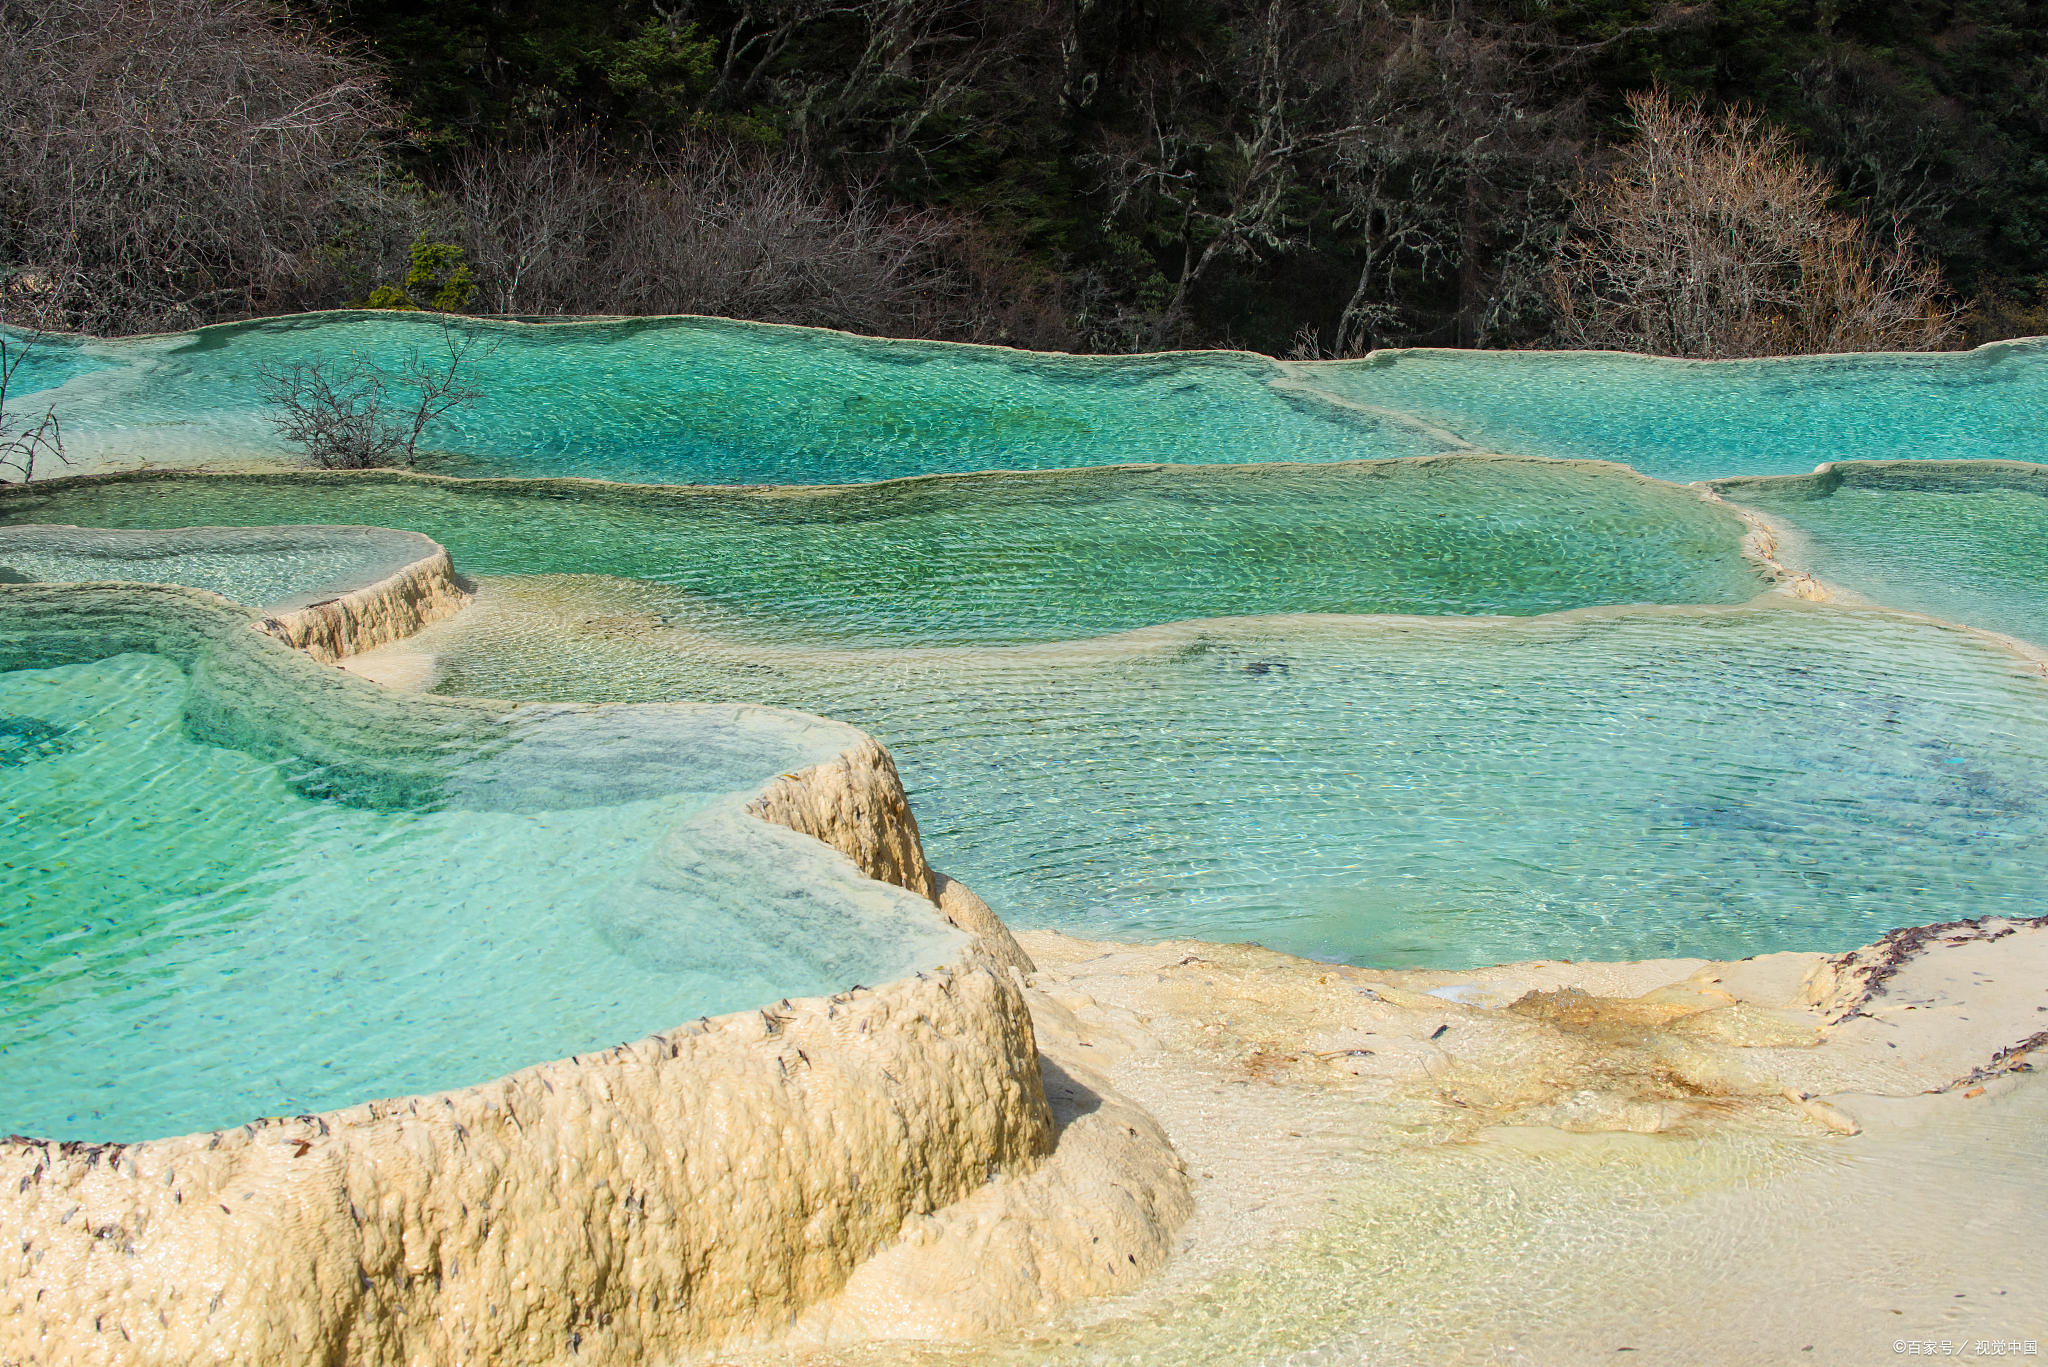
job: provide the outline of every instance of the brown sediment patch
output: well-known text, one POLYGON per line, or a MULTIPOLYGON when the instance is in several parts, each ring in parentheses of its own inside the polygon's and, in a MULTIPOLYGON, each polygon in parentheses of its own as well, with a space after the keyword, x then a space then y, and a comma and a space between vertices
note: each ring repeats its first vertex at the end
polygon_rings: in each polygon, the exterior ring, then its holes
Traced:
POLYGON ((1685 959, 1642 964, 1515 964, 1468 972, 1386 971, 1314 963, 1260 948, 1179 941, 1140 947, 1037 933, 1018 937, 1042 970, 1033 980, 1041 992, 1116 1008, 1101 1028, 1137 1023, 1147 1045, 1221 1060, 1245 1082, 1349 1090, 1396 1110, 1421 1109, 1447 1140, 1498 1124, 1674 1132, 1734 1126, 1778 1131, 1793 1112, 1839 1131, 1854 1130, 1852 1093, 1910 1097, 2029 1069, 2028 1053, 2048 1045, 2048 919, 1984 919, 1902 930, 1849 955, 1781 954, 1725 963, 1685 959))
MULTIPOLYGON (((1018 936, 1040 966, 1029 995, 1041 1035, 1100 1053, 1117 1083, 1156 1116, 1197 1179, 1197 1203, 1172 1261, 1138 1294, 1075 1306, 1025 1337, 985 1337, 967 1349, 868 1345, 718 1356, 717 1361, 812 1367, 1117 1362, 1225 1367, 1252 1361, 1588 1361, 1627 1345, 1672 1363, 1777 1362, 1810 1342, 1834 1347, 1796 1360, 1859 1361, 1905 1334, 2039 1335, 2037 1239, 2028 1213, 1985 1201, 2041 1178, 2005 1170, 2015 1078, 1994 1078, 1976 1096, 1924 1096, 1904 1077, 1891 1092, 1817 1094, 1813 1084, 1864 1046, 1831 1033, 1801 987, 1824 954, 1784 953, 1735 962, 1528 963, 1465 972, 1385 971, 1315 963, 1250 946, 1176 941, 1141 947, 1038 932, 1018 936), (1689 1033, 1747 1013, 1759 1030, 1689 1033), (1786 1059, 1814 1064, 1795 1079, 1786 1059)), ((2014 935, 1989 943, 2025 979, 2044 943, 2014 935)), ((1912 1032, 1886 1053, 1940 1046, 1935 1033, 1912 1032)), ((1988 1022, 1974 1042, 1992 1055, 2005 1027, 1988 1022)))
POLYGON ((1804 988, 1808 1002, 1827 1013, 1831 1024, 1855 1015, 1874 997, 1884 995, 1887 982, 1935 944, 1961 945, 1975 941, 1996 941, 2013 935, 2023 929, 2038 930, 2048 926, 2048 917, 2022 918, 1985 917, 1896 929, 1871 945, 1829 958, 1814 967, 1804 988))

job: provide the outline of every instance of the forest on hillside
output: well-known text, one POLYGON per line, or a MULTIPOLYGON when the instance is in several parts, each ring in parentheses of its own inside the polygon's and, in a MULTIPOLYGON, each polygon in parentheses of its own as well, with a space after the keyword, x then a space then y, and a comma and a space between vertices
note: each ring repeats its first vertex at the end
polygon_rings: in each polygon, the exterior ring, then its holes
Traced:
POLYGON ((702 313, 1085 352, 1235 345, 1287 356, 1355 355, 1378 346, 1595 345, 1704 355, 1963 344, 2048 330, 2048 0, 742 0, 0 0, 0 308, 10 323, 112 334, 359 303, 502 315, 702 313))

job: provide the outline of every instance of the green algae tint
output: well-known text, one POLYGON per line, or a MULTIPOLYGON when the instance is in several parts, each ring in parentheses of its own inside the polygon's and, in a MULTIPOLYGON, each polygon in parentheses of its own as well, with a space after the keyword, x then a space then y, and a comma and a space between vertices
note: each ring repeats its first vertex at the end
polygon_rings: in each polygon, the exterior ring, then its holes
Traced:
POLYGON ((1766 587, 1739 551, 1746 527, 1728 507, 1610 466, 1476 457, 1326 467, 1152 468, 914 481, 865 488, 764 493, 614 489, 569 483, 480 485, 382 475, 150 478, 30 488, 0 501, 0 519, 113 527, 244 526, 326 520, 419 530, 449 548, 458 569, 471 574, 598 574, 651 581, 677 590, 663 608, 671 622, 741 640, 900 645, 1058 640, 1194 617, 1284 612, 1530 615, 1589 605, 1644 602, 1742 603, 1766 587))
MULTIPOLYGON (((2038 414, 2048 403, 2048 352, 2040 342, 1999 343, 1966 353, 1837 356, 1703 363, 1604 353, 1397 351, 1358 361, 1302 364, 1229 351, 1083 358, 857 336, 709 319, 672 318, 528 325, 465 320, 458 325, 497 346, 469 372, 486 399, 427 433, 438 469, 457 475, 576 476, 641 483, 821 484, 993 469, 1050 469, 1121 463, 1323 462, 1483 449, 1530 456, 1616 460, 1663 479, 1798 473, 1830 459, 2042 458, 2038 414)), ((437 319, 391 314, 324 313, 124 341, 93 341, 52 354, 36 404, 55 402, 75 458, 92 465, 293 458, 262 418, 256 366, 320 357, 398 367, 409 348, 440 349, 437 319)))
POLYGON ((1388 411, 1443 429, 1482 449, 1558 458, 1602 458, 1624 462, 1649 475, 1681 481, 1740 475, 1797 474, 1829 461, 1996 459, 2039 462, 2048 450, 2039 415, 2048 405, 2048 340, 2001 342, 1960 353, 1883 353, 1720 361, 1692 361, 1598 352, 1404 350, 1377 353, 1363 360, 1289 365, 1305 387, 1366 408, 1388 411))
POLYGON ((418 537, 383 529, 359 527, 194 528, 161 533, 52 527, 0 526, 0 583, 57 583, 110 582, 175 584, 202 589, 246 605, 273 611, 298 609, 368 586, 431 554, 437 549, 418 537))
POLYGON ((538 1062, 620 1043, 706 1015, 897 976, 942 960, 957 937, 905 893, 850 878, 822 845, 721 808, 723 790, 836 748, 772 712, 689 719, 602 712, 515 714, 497 751, 448 768, 435 805, 377 810, 305 795, 287 765, 193 738, 186 675, 161 655, 127 654, 87 663, 0 673, 0 925, 9 951, 0 987, 0 1130, 62 1139, 136 1140, 474 1083, 538 1062))
MULTIPOLYGON (((1315 461, 1428 454, 1455 446, 1393 419, 1345 412, 1272 390, 1276 364, 1264 357, 1226 352, 1107 358, 1079 358, 692 318, 549 324, 462 323, 494 347, 466 372, 487 398, 429 429, 427 442, 445 473, 468 475, 574 475, 639 483, 783 484, 860 482, 950 471, 1059 468, 1129 462, 1315 461)), ((88 355, 117 365, 53 392, 75 459, 188 464, 227 457, 292 458, 263 418, 257 365, 315 358, 400 368, 410 347, 437 354, 444 346, 436 320, 385 313, 337 313, 214 327, 193 333, 88 344, 88 355)))
POLYGON ((661 595, 649 586, 487 580, 477 607, 417 638, 438 659, 440 691, 528 697, 750 697, 839 717, 876 734, 898 759, 933 864, 970 885, 1012 924, 1098 938, 1248 940, 1301 955, 1376 965, 1454 968, 1531 959, 1735 958, 1778 950, 1848 950, 1899 926, 1990 914, 2035 915, 2048 885, 2048 692, 2026 663, 1968 633, 1875 612, 1814 606, 1634 611, 1522 622, 1295 619, 1199 623, 1064 646, 926 652, 752 651, 653 626, 661 595))
POLYGON ((1767 513, 1787 534, 1785 552, 1824 581, 1869 600, 1978 626, 2048 648, 2048 468, 1947 462, 1924 471, 1899 464, 1842 467, 1817 476, 1723 482, 1728 498, 1767 513))

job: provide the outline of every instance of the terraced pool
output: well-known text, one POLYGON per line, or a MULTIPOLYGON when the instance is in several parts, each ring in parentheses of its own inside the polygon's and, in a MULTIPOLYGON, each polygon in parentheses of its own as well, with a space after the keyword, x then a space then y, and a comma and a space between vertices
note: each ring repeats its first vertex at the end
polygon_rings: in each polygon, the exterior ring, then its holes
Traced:
POLYGON ((0 583, 125 582, 187 585, 269 611, 287 611, 342 595, 385 578, 438 549, 429 540, 412 533, 385 528, 318 525, 245 528, 204 527, 165 532, 148 530, 81 530, 75 526, 0 525, 0 583))
POLYGON ((666 606, 678 619, 735 639, 893 645, 1056 640, 1190 617, 1277 612, 1532 614, 1616 602, 1745 602, 1766 586, 1740 549, 1747 527, 1729 507, 1611 466, 1462 458, 1328 467, 1158 468, 909 481, 845 489, 780 491, 650 490, 562 482, 477 484, 389 475, 160 477, 37 487, 11 497, 0 518, 110 527, 253 526, 321 518, 421 531, 447 547, 465 572, 487 574, 597 573, 674 587, 666 606))
MULTIPOLYGON (((1446 968, 1523 958, 1616 959, 1853 947, 1896 925, 2036 909, 2048 885, 2048 692, 2038 662, 1967 627, 2044 642, 2039 465, 1993 480, 1956 454, 2034 460, 2048 356, 2030 342, 1957 355, 1689 365, 1627 357, 1396 353, 1361 362, 1294 366, 1252 356, 1043 357, 693 320, 483 328, 499 346, 478 368, 492 401, 435 434, 437 477, 282 473, 62 481, 0 493, 0 521, 140 529, 342 523, 426 533, 480 581, 477 605, 395 648, 444 699, 398 700, 317 670, 380 719, 344 757, 223 731, 212 654, 196 665, 141 630, 50 660, 17 643, 0 683, 7 812, 0 847, 32 952, 5 986, 0 1071, 49 1083, 14 1128, 114 1138, 458 1082, 779 996, 884 978, 926 961, 951 932, 806 865, 705 853, 734 795, 849 733, 749 706, 792 707, 869 729, 897 754, 934 860, 1017 923, 1105 937, 1247 939, 1317 957, 1446 968), (1875 606, 1768 598, 1772 568, 1744 551, 1752 525, 1731 503, 1761 511, 1792 562, 1875 606), (552 703, 710 703, 713 712, 649 709, 599 735, 587 711, 506 712, 462 696, 552 703), (529 799, 476 801, 470 778, 492 763, 518 768, 529 799), (261 1070, 202 1053, 203 1032, 266 1040, 261 1070), (1805 476, 1815 462, 1881 457, 1883 478, 1805 476), (1655 477, 1755 476, 1721 484, 1727 502, 1655 477), (429 737, 388 710, 404 705, 454 726, 429 737), (705 770, 707 717, 738 734, 705 770), (748 898, 765 889, 790 909, 764 920, 748 898), (415 946, 394 917, 428 906, 415 946), (651 488, 685 481, 808 487, 651 488)), ((252 397, 256 362, 320 350, 383 359, 440 339, 430 320, 339 314, 83 348, 44 364, 82 459, 129 462, 278 456, 252 397)), ((245 565, 205 585, 255 604, 289 586, 245 565)), ((16 578, 86 576, 52 561, 16 578)))
POLYGON ((1969 623, 2048 649, 2048 470, 2039 465, 1956 461, 1932 465, 1881 463, 1835 465, 1824 474, 1724 481, 1718 484, 1730 498, 1763 511, 1796 531, 1798 558, 1818 575, 1861 598, 1969 623))
POLYGON ((510 708, 392 698, 247 632, 247 615, 185 594, 103 591, 81 602, 53 590, 23 590, 0 598, 0 891, 10 957, 0 984, 0 1089, 9 1133, 128 1141, 468 1084, 727 1011, 899 976, 944 960, 960 940, 923 899, 863 878, 825 845, 743 814, 736 799, 778 773, 831 757, 856 738, 846 727, 758 707, 510 708))
POLYGON ((1787 948, 1850 949, 1901 923, 2032 910, 2048 881, 2048 690, 2027 664, 1967 633, 1880 614, 1795 605, 1706 611, 1623 610, 1530 620, 1281 617, 1188 623, 1087 642, 1024 649, 904 652, 735 648, 663 625, 664 594, 650 585, 567 578, 486 581, 478 607, 417 640, 437 658, 439 691, 517 696, 757 698, 843 718, 878 735, 898 758, 934 859, 1020 925, 1104 938, 1249 940, 1307 956, 1378 965, 1457 967, 1539 958, 1735 957, 1787 948))
MULTIPOLYGON (((803 329, 685 318, 545 324, 463 322, 492 348, 470 371, 489 400, 430 431, 434 468, 457 475, 582 476, 640 483, 843 483, 991 469, 1045 470, 1127 462, 1235 463, 1395 458, 1477 448, 1526 456, 1615 460, 1667 480, 1803 472, 1821 461, 2040 457, 2037 414, 2048 399, 2048 352, 2039 341, 1999 343, 1966 353, 1689 363, 1601 353, 1392 351, 1358 361, 1303 364, 1223 351, 1132 357, 1073 357, 928 343, 878 341, 803 329)), ((314 356, 397 365, 410 348, 433 354, 444 344, 436 321, 414 314, 332 313, 58 349, 45 364, 72 448, 86 465, 276 458, 287 454, 262 418, 256 366, 314 356)))

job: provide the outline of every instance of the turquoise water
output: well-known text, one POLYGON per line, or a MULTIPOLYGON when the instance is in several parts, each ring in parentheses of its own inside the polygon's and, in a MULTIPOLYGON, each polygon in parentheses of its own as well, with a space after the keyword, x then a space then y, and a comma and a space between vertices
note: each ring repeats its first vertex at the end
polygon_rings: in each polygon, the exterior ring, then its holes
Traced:
MULTIPOLYGON (((91 342, 76 338, 27 333, 0 323, 0 338, 7 342, 11 359, 18 354, 21 359, 8 384, 9 408, 34 394, 57 387, 77 377, 122 366, 123 362, 114 356, 104 354, 91 342)), ((40 416, 44 405, 37 404, 36 415, 40 416)))
POLYGON ((967 882, 1013 923, 1111 938, 1248 939, 1299 954, 1371 964, 1457 967, 1547 957, 1602 960, 1856 947, 1897 926, 1986 914, 2036 914, 2048 886, 2048 691, 2021 661, 1964 633, 1872 612, 1796 606, 1708 611, 1626 611, 1584 619, 1384 625, 1352 617, 1197 623, 1105 641, 1013 650, 873 652, 732 649, 660 624, 664 590, 585 580, 487 580, 479 607, 420 638, 441 662, 440 690, 528 697, 752 697, 836 716, 874 732, 898 758, 934 865, 967 882))
POLYGON ((593 573, 654 581, 684 591, 667 606, 675 621, 735 639, 905 644, 1056 640, 1189 617, 1274 612, 1530 614, 1611 602, 1745 602, 1765 586, 1738 553, 1744 525, 1725 507, 1607 466, 1460 459, 1366 466, 1143 470, 931 481, 773 497, 560 486, 481 486, 384 476, 160 478, 33 489, 0 504, 0 518, 101 526, 254 525, 324 519, 420 530, 449 548, 461 571, 482 574, 593 573))
POLYGON ((432 553, 434 547, 402 532, 366 527, 270 527, 257 530, 205 527, 164 533, 79 530, 74 527, 0 527, 0 583, 131 582, 185 585, 206 590, 250 606, 278 610, 300 607, 369 585, 432 553))
MULTIPOLYGON (((491 399, 433 434, 432 467, 456 475, 584 475, 628 484, 286 476, 59 484, 6 494, 0 520, 140 528, 342 522, 424 531, 485 582, 480 605, 406 647, 434 656, 440 693, 553 701, 773 703, 837 717, 875 732, 898 756, 934 860, 1018 924, 1120 938, 1249 939, 1320 958, 1447 967, 1542 957, 1613 959, 1853 947, 1899 925, 2038 908, 2048 885, 2048 692, 2018 659, 1966 634, 1866 610, 1746 603, 1762 588, 1729 510, 1610 466, 1436 457, 1465 443, 1541 457, 1600 457, 1673 479, 1805 471, 1822 460, 2040 456, 2048 358, 2036 343, 1941 357, 1858 357, 1709 365, 1626 357, 1410 352, 1309 367, 1238 354, 1085 359, 867 340, 702 319, 475 329, 497 343, 475 372, 491 399), (805 490, 651 490, 631 482, 836 483, 993 468, 1017 473, 805 490), (1724 605, 1549 616, 1561 610, 1644 603, 1724 605)), ((115 623, 83 597, 34 627, 67 643, 47 660, 0 635, 0 907, 25 953, 0 985, 0 1127, 61 1137, 136 1138, 458 1084, 778 997, 901 975, 952 941, 907 895, 823 870, 821 846, 736 816, 722 800, 845 733, 767 716, 713 764, 698 732, 662 732, 653 713, 437 711, 383 732, 396 702, 330 670, 250 687, 229 645, 187 654, 151 643, 152 598, 115 623)), ((81 459, 178 461, 281 454, 253 400, 256 363, 323 353, 396 362, 408 345, 440 343, 431 319, 319 316, 46 353, 36 364, 81 459)), ((1741 485, 1824 577, 1878 600, 2041 640, 2040 500, 2029 493, 1896 480, 1884 486, 1741 485)), ((175 572, 253 602, 307 567, 196 564, 175 572)))
MULTIPOLYGON (((496 347, 470 370, 486 400, 430 432, 434 468, 458 475, 581 476, 642 483, 840 483, 988 469, 1048 469, 1116 463, 1313 462, 1420 455, 1474 446, 1518 455, 1608 459, 1672 480, 1806 471, 1822 460, 1981 457, 2039 460, 2047 450, 2048 356, 2041 343, 2001 343, 1969 353, 1698 363, 1594 353, 1402 351, 1353 362, 1294 365, 1240 352, 1076 358, 684 318, 528 326, 471 322, 461 325, 496 347)), ((318 314, 131 341, 91 342, 79 356, 99 368, 52 392, 75 454, 97 461, 190 463, 227 457, 285 458, 259 407, 256 365, 316 357, 397 365, 408 349, 443 346, 435 320, 404 315, 318 314)))
POLYGON ((1745 483, 1727 490, 1728 498, 1762 511, 1798 535, 1788 546, 1814 574, 1871 600, 1985 628, 2048 648, 2048 470, 2016 478, 1999 469, 1948 469, 1924 485, 1906 482, 1912 472, 1891 467, 1883 483, 1830 485, 1807 478, 1745 483))
POLYGON ((918 898, 862 880, 818 843, 740 815, 723 795, 843 746, 844 730, 757 710, 578 712, 545 709, 492 724, 503 737, 448 763, 436 803, 378 810, 308 796, 289 765, 194 737, 188 675, 161 655, 131 653, 84 663, 0 672, 0 905, 10 951, 0 982, 0 1133, 127 1141, 479 1082, 537 1062, 616 1044, 702 1016, 898 976, 945 959, 958 938, 918 898))
POLYGON ((1596 353, 1401 351, 1298 368, 1309 384, 1355 402, 1398 410, 1444 427, 1480 447, 1521 455, 1618 460, 1659 478, 1686 481, 1737 475, 1805 473, 1824 461, 2000 458, 2036 462, 2048 457, 2048 341, 1998 343, 1960 354, 1881 354, 1706 362, 1596 353))
MULTIPOLYGON (((430 430, 436 470, 459 475, 576 475, 643 483, 840 483, 983 469, 1042 469, 1133 462, 1318 461, 1427 454, 1447 444, 1385 419, 1347 413, 1273 391, 1274 363, 1234 352, 1087 360, 930 343, 882 341, 700 318, 533 326, 465 324, 495 350, 474 360, 469 374, 489 398, 430 430)), ((188 462, 225 455, 289 457, 261 417, 257 364, 315 357, 399 367, 409 349, 445 347, 433 320, 389 314, 338 314, 221 327, 163 338, 94 344, 94 354, 128 362, 123 369, 85 377, 54 396, 76 449, 121 458, 188 462)))

